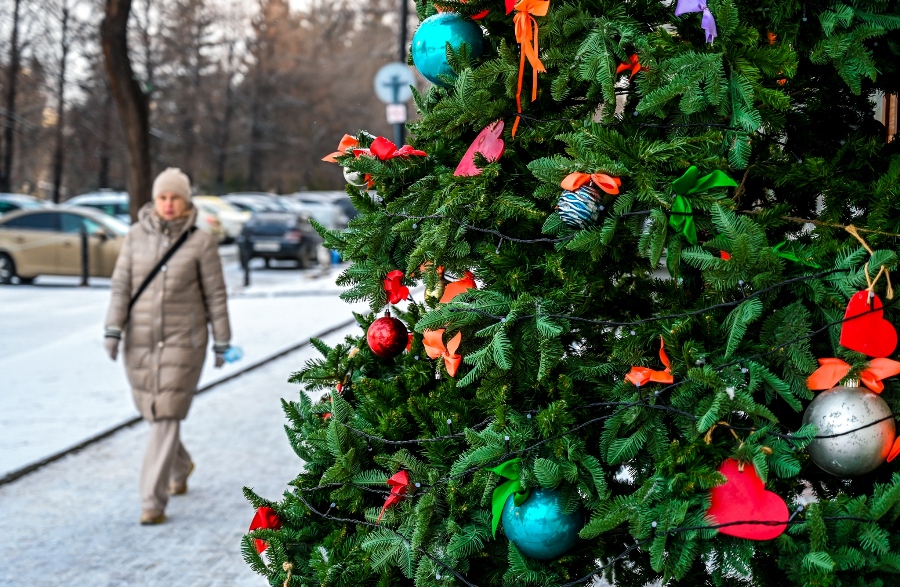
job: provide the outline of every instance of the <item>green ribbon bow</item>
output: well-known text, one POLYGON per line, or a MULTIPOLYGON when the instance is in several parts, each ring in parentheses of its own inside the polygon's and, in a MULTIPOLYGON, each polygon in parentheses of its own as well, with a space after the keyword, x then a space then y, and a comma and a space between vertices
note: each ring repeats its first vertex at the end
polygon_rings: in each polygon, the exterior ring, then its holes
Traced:
POLYGON ((696 228, 694 224, 692 208, 690 203, 686 196, 709 190, 718 187, 737 187, 737 183, 720 170, 716 170, 705 176, 699 178, 699 169, 692 164, 681 177, 672 183, 676 196, 673 203, 669 219, 669 224, 673 229, 682 233, 690 244, 694 245, 698 243, 696 228))
POLYGON ((529 496, 529 491, 522 488, 520 479, 521 471, 521 458, 514 458, 495 467, 485 469, 509 480, 494 489, 492 496, 492 524, 493 536, 496 537, 496 533, 502 514, 504 506, 510 495, 514 495, 514 503, 518 506, 522 505, 529 496))
POLYGON ((779 257, 811 267, 816 268, 821 268, 821 266, 815 262, 800 258, 792 251, 781 251, 780 249, 786 245, 786 241, 784 241, 773 247, 772 246, 772 251, 779 257))

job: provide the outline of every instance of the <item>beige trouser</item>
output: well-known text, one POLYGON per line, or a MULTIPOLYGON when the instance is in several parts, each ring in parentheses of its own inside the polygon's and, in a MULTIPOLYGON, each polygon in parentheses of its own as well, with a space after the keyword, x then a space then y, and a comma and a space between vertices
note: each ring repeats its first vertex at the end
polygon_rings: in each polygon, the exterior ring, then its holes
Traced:
POLYGON ((192 463, 190 456, 180 441, 179 436, 180 421, 176 419, 162 419, 150 422, 150 433, 140 478, 140 493, 143 510, 164 511, 169 497, 169 482, 180 483, 185 481, 190 471, 192 463))

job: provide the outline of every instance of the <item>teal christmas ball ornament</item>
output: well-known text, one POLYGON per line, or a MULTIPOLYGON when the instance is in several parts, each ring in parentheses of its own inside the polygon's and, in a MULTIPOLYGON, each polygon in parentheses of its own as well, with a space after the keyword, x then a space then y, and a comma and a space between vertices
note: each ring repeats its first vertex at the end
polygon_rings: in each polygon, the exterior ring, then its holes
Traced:
POLYGON ((573 191, 564 191, 558 200, 557 209, 559 216, 567 226, 578 229, 582 229, 596 223, 600 213, 603 209, 599 192, 593 185, 589 183, 573 191))
POLYGON ((418 71, 427 79, 434 84, 446 87, 448 85, 437 76, 442 75, 456 77, 447 60, 446 49, 448 42, 455 52, 465 43, 468 47, 468 56, 475 59, 482 54, 482 29, 472 20, 452 12, 443 12, 423 20, 413 37, 411 48, 412 59, 418 71))
POLYGON ((584 524, 584 516, 581 508, 569 514, 563 514, 563 500, 560 492, 546 489, 534 489, 521 507, 514 504, 514 495, 509 497, 504 506, 501 519, 504 531, 507 536, 523 554, 538 560, 549 560, 556 559, 574 546, 578 539, 578 534, 584 524))

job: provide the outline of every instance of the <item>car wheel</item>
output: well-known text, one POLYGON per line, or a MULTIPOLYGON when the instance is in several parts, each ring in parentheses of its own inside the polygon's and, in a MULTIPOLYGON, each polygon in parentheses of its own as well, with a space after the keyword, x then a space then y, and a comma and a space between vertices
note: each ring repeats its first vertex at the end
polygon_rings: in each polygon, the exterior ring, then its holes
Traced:
POLYGON ((0 284, 11 284, 16 275, 15 270, 15 265, 11 257, 5 253, 0 253, 0 284))

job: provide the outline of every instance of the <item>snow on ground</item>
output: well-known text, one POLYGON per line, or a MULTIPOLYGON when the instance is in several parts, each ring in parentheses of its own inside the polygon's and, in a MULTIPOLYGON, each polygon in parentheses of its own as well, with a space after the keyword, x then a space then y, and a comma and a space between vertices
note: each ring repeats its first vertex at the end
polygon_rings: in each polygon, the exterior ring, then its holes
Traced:
MULTIPOLYGON (((90 287, 82 288, 76 278, 47 277, 38 279, 33 286, 0 286, 0 479, 7 473, 57 453, 136 415, 121 359, 113 364, 103 351, 103 323, 109 298, 109 280, 93 278, 90 287)), ((328 275, 319 276, 319 269, 300 271, 287 262, 267 269, 256 259, 250 287, 243 287, 243 274, 232 253, 225 248, 223 258, 229 291, 229 308, 233 333, 232 343, 244 349, 243 360, 214 370, 211 351, 207 358, 200 383, 201 387, 353 317, 351 311, 365 311, 364 304, 348 305, 337 297, 342 290, 333 283, 341 268, 333 267, 328 275)))
MULTIPOLYGON (((308 346, 197 397, 181 429, 182 438, 197 467, 188 481, 189 493, 169 500, 166 523, 154 527, 139 526, 138 478, 149 427, 143 421, 0 488, 0 535, 6 537, 0 552, 0 585, 7 587, 55 587, 63 584, 93 587, 261 587, 267 583, 242 561, 239 541, 248 528, 255 510, 243 497, 241 488, 248 485, 267 498, 278 499, 303 465, 291 449, 283 428, 285 420, 279 398, 297 400, 301 387, 286 383, 287 376, 319 353, 308 346)), ((346 334, 358 334, 359 328, 351 326, 324 338, 330 345, 341 341, 346 334)))

